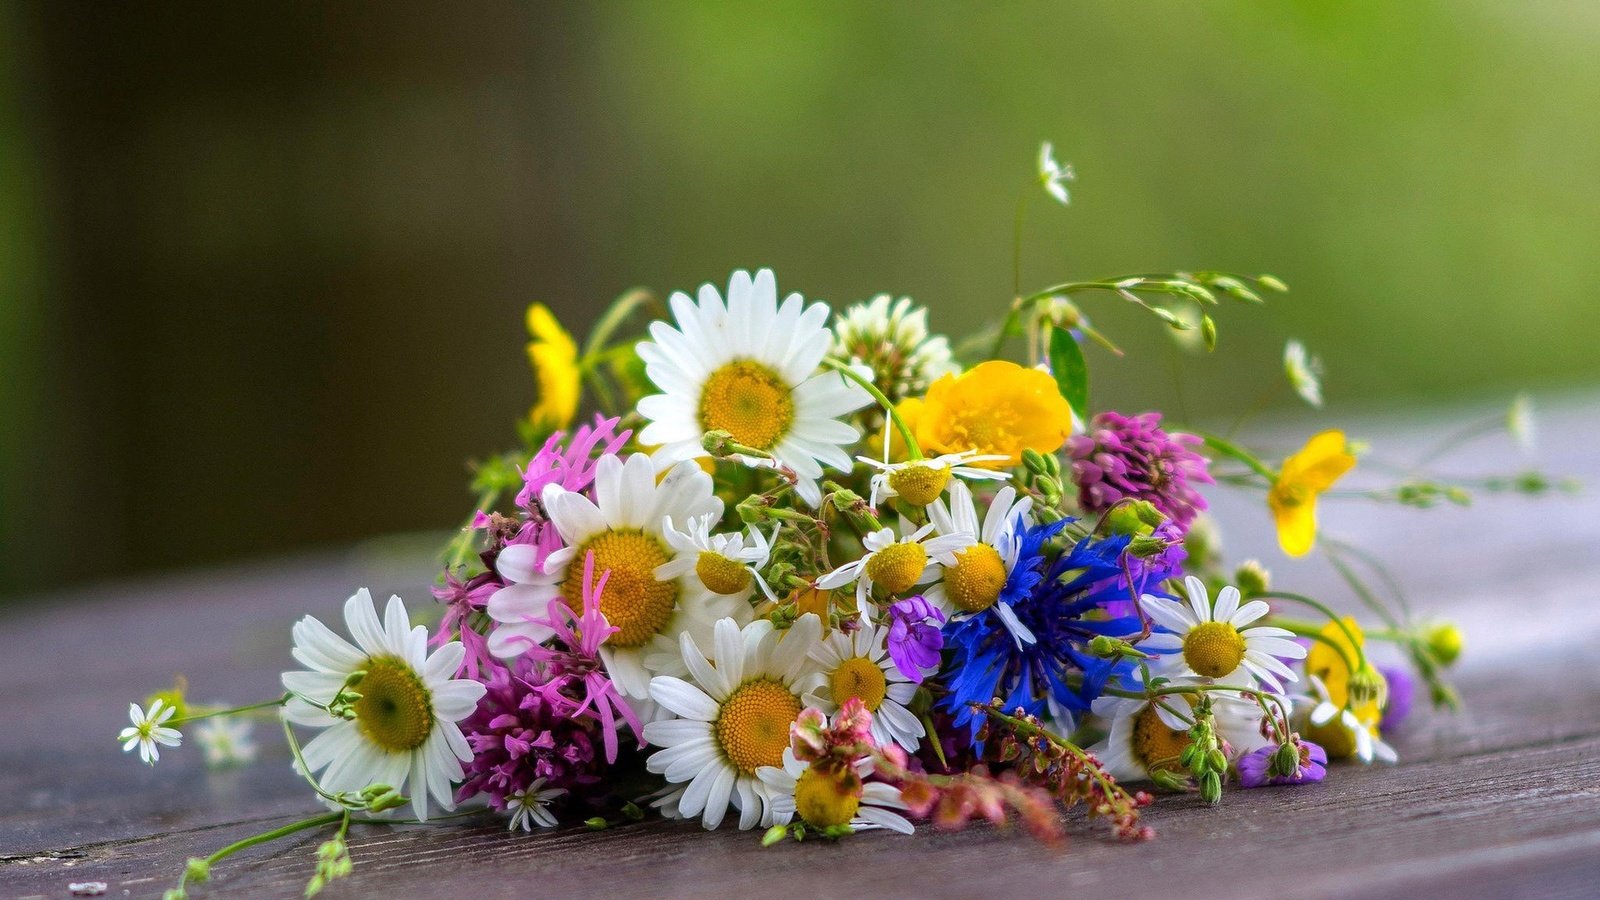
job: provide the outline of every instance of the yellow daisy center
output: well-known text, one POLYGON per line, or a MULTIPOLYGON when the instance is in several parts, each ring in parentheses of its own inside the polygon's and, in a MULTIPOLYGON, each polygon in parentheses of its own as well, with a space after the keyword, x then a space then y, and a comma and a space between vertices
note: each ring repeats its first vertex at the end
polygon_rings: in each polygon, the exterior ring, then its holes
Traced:
MULTIPOLYGON (((669 623, 678 595, 678 586, 674 581, 657 581, 653 570, 670 558, 658 540, 636 529, 619 529, 600 533, 578 549, 574 559, 581 560, 592 551, 595 573, 609 572, 600 600, 600 609, 609 624, 620 629, 607 640, 612 647, 630 648, 642 645, 669 623)), ((562 595, 574 609, 582 609, 583 566, 573 564, 561 586, 562 595)))
POLYGON ((1180 773, 1183 769, 1178 758, 1190 742, 1186 731, 1170 729, 1160 718, 1154 706, 1145 705, 1136 716, 1133 728, 1132 748, 1137 761, 1149 772, 1163 770, 1180 773))
POLYGON ((914 586, 926 567, 927 557, 925 549, 917 541, 903 541, 892 544, 877 552, 867 562, 865 567, 866 575, 875 583, 882 586, 889 594, 900 594, 914 586))
POLYGON ((854 657, 844 661, 831 673, 830 682, 833 702, 840 705, 852 697, 859 699, 869 711, 876 712, 886 696, 887 681, 882 669, 867 657, 854 657))
POLYGON ((1245 650, 1245 640, 1233 625, 1225 622, 1210 621, 1200 623, 1189 631, 1184 638, 1182 651, 1186 663, 1199 675, 1215 678, 1222 677, 1236 670, 1244 658, 1245 650))
POLYGON ((943 579, 946 594, 957 608, 965 612, 978 612, 988 608, 995 603, 1005 583, 1007 575, 1003 559, 997 550, 988 544, 978 543, 955 553, 955 565, 946 567, 943 579))
POLYGON ((794 417, 794 403, 790 387, 770 368, 751 360, 737 360, 725 364, 710 374, 702 388, 699 412, 701 425, 706 431, 719 430, 728 432, 736 442, 762 450, 770 450, 787 434, 794 417))
POLYGON ((887 480, 888 485, 909 504, 919 507, 927 506, 940 496, 950 479, 950 469, 946 466, 939 466, 913 463, 890 471, 887 480))
POLYGON ((752 775, 762 766, 782 766, 783 750, 790 744, 790 727, 803 709, 800 700, 780 682, 760 678, 743 684, 724 700, 715 727, 716 738, 728 760, 743 773, 752 775))
POLYGON ((696 573, 706 588, 717 594, 730 595, 740 593, 750 586, 752 578, 750 573, 741 562, 711 551, 703 551, 699 553, 696 565, 696 573))
POLYGON ((371 742, 389 752, 408 752, 420 746, 427 740, 434 722, 430 693, 415 671, 401 659, 391 656, 370 657, 364 665, 366 674, 355 689, 362 695, 353 706, 359 731, 371 742))
POLYGON ((861 802, 862 784, 858 776, 847 769, 824 769, 812 764, 797 778, 794 795, 797 812, 806 823, 817 828, 825 828, 848 824, 854 819, 861 802))

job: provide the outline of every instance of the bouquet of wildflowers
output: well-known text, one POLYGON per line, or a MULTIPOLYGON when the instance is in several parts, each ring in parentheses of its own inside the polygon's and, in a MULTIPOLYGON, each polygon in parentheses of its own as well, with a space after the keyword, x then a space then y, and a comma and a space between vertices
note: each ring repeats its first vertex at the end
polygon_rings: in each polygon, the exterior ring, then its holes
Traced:
MULTIPOLYGON (((335 628, 308 614, 291 629, 294 660, 277 699, 232 710, 186 704, 181 688, 134 707, 122 740, 149 763, 180 741, 179 722, 208 720, 197 734, 214 763, 246 758, 254 749, 236 717, 276 708, 297 770, 329 811, 192 861, 173 897, 241 847, 310 827, 334 830, 319 850, 308 894, 351 870, 346 838, 353 822, 434 821, 460 803, 526 831, 577 821, 597 829, 653 815, 760 831, 766 842, 961 825, 973 819, 1017 823, 1044 840, 1062 835, 1062 808, 1080 804, 1124 840, 1152 837, 1145 810, 1160 793, 1189 792, 1216 804, 1226 789, 1322 781, 1332 760, 1393 762, 1382 733, 1404 717, 1419 684, 1437 706, 1455 702, 1443 675, 1462 649, 1454 626, 1412 620, 1372 555, 1317 535, 1317 506, 1364 452, 1340 430, 1319 431, 1281 459, 1150 413, 1097 409, 1090 403, 1089 357, 1122 351, 1082 311, 1091 299, 1130 302, 1211 351, 1221 309, 1285 290, 1275 278, 1195 271, 1068 282, 1015 296, 998 325, 953 347, 911 300, 882 295, 839 311, 780 290, 772 270, 760 270, 688 293, 624 295, 601 317, 581 349, 543 305, 527 312, 539 401, 521 424, 522 446, 477 467, 478 508, 448 550, 426 625, 396 597, 379 611, 365 589, 350 597, 335 628), (1366 623, 1334 613, 1322 600, 1277 587, 1258 562, 1224 566, 1205 493, 1223 487, 1258 493, 1288 556, 1324 551, 1374 617, 1366 623), (1396 645, 1405 667, 1380 668, 1369 653, 1372 638, 1396 645)), ((1397 483, 1348 493, 1421 507, 1466 500, 1468 489, 1545 491, 1537 474, 1448 484, 1414 472, 1397 483)), ((1320 407, 1319 364, 1295 341, 1285 352, 1286 386, 1320 407)), ((1044 146, 1039 183, 1063 204, 1070 176, 1044 146)))

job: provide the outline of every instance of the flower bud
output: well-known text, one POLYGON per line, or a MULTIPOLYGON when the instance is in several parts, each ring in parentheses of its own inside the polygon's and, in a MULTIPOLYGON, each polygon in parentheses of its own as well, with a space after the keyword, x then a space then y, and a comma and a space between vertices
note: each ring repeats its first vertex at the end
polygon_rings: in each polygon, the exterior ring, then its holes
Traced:
POLYGON ((1349 695, 1353 704, 1358 705, 1374 702, 1380 707, 1384 704, 1387 694, 1387 683, 1382 674, 1367 663, 1349 677, 1348 684, 1349 695))
POLYGON ((1135 557, 1142 559, 1149 559, 1157 556, 1164 552, 1171 546, 1171 542, 1164 539, 1150 536, 1136 537, 1129 543, 1127 551, 1135 557))
POLYGON ((192 857, 187 860, 185 870, 185 876, 189 881, 202 882, 209 880, 210 871, 209 864, 204 858, 192 857))
POLYGON ((1458 626, 1449 622, 1440 622, 1429 627, 1423 636, 1430 652, 1442 664, 1446 666, 1454 665, 1464 648, 1464 636, 1458 626))
POLYGON ((1151 534, 1153 530, 1165 521, 1165 517, 1149 501, 1139 500, 1129 503, 1120 503, 1107 514, 1105 522, 1112 533, 1141 536, 1151 534))
POLYGON ((723 457, 732 452, 732 434, 727 431, 718 429, 705 432, 701 441, 702 446, 712 457, 723 457))
POLYGON ((1244 562, 1236 570, 1234 574, 1234 581, 1240 592, 1247 598, 1267 592, 1270 588, 1270 572, 1258 560, 1252 559, 1244 562))
POLYGON ((1217 771, 1209 771, 1199 779, 1200 795, 1205 802, 1215 804, 1221 800, 1221 777, 1217 771))

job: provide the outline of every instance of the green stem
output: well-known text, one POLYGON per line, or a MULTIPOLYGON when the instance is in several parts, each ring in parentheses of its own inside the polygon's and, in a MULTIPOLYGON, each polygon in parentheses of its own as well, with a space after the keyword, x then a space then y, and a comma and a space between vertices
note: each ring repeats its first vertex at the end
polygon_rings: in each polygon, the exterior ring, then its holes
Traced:
POLYGON ((222 716, 226 716, 285 704, 291 695, 286 693, 277 699, 241 706, 198 713, 180 718, 167 724, 172 727, 195 721, 222 716))
POLYGON ((1323 603, 1307 596, 1293 593, 1270 591, 1251 595, 1248 599, 1276 599, 1300 603, 1317 610, 1338 626, 1356 654, 1358 665, 1350 668, 1351 676, 1366 668, 1367 664, 1362 643, 1344 619, 1323 603))
MULTIPOLYGON (((207 867, 217 863, 231 855, 257 845, 273 841, 301 831, 337 822, 348 815, 345 811, 328 813, 302 820, 234 842, 207 856, 204 861, 207 867)), ((184 889, 189 878, 189 871, 187 866, 177 885, 180 891, 184 889)))
POLYGON ((852 370, 848 364, 834 358, 823 358, 823 365, 839 373, 863 388, 881 405, 901 436, 907 448, 908 458, 912 460, 919 460, 923 458, 922 450, 910 428, 896 410, 894 404, 871 381, 852 370))

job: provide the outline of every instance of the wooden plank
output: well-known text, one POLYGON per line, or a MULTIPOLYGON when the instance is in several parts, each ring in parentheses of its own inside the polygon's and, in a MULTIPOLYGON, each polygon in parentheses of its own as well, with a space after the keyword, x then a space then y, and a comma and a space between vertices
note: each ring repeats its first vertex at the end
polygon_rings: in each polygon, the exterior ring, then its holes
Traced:
MULTIPOLYGON (((751 833, 703 833, 693 825, 651 821, 596 834, 577 826, 531 836, 508 835, 495 817, 444 827, 363 828, 352 841, 356 873, 329 896, 434 896, 470 877, 475 893, 596 895, 643 889, 666 897, 749 892, 949 896, 1094 891, 1211 896, 1594 896, 1600 889, 1600 674, 1590 660, 1599 635, 1600 507, 1593 493, 1540 505, 1511 500, 1479 513, 1330 509, 1327 527, 1350 532, 1360 520, 1364 541, 1402 564, 1416 604, 1463 621, 1472 644, 1459 678, 1468 708, 1458 716, 1423 714, 1394 737, 1403 761, 1395 768, 1336 767, 1322 786, 1227 793, 1220 807, 1208 808, 1188 797, 1162 797, 1148 813, 1159 839, 1137 848, 1110 842, 1075 817, 1070 841, 1054 849, 984 827, 957 834, 868 835, 833 846, 788 844, 762 851, 751 833)), ((0 840, 0 895, 62 897, 70 881, 107 881, 111 896, 157 896, 179 872, 184 858, 314 811, 271 730, 262 728, 263 759, 242 772, 207 773, 191 747, 148 769, 120 753, 112 739, 129 701, 185 670, 199 699, 250 700, 270 693, 287 659, 288 625, 306 611, 329 616, 354 586, 421 599, 431 574, 425 558, 379 544, 356 552, 77 591, 33 602, 0 625, 7 653, 0 661, 0 840)), ((298 896, 318 837, 246 852, 219 867, 218 892, 251 896, 298 896)), ((1554 410, 1545 430, 1553 467, 1596 478, 1600 465, 1582 441, 1600 405, 1586 401, 1554 410)), ((1235 550, 1269 540, 1250 498, 1223 497, 1218 504, 1235 550)), ((1336 585, 1326 567, 1272 563, 1280 579, 1334 594, 1336 585)))

